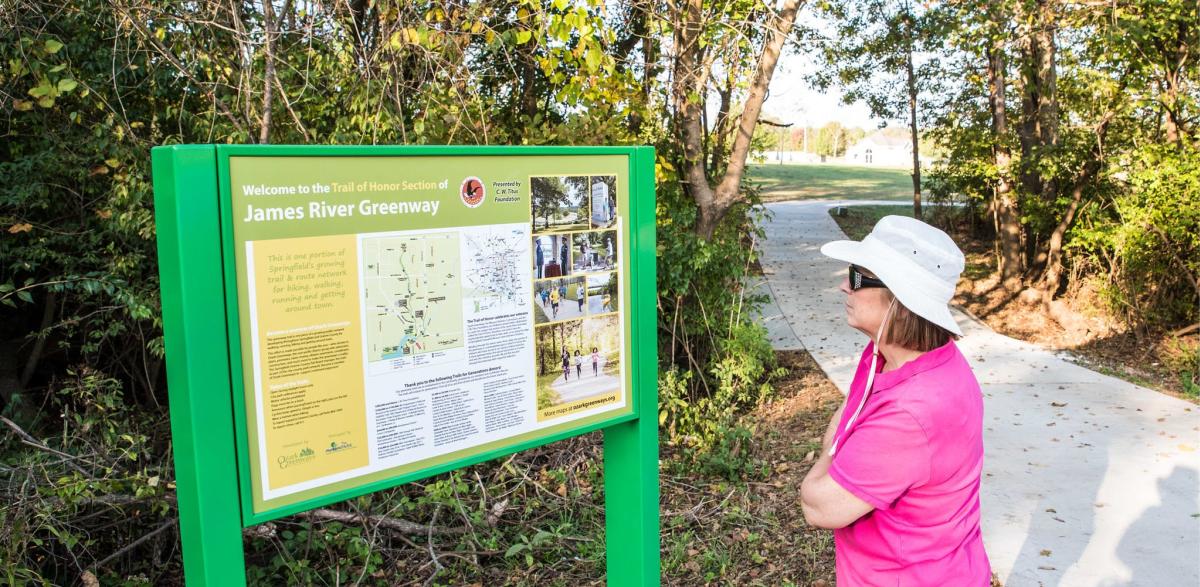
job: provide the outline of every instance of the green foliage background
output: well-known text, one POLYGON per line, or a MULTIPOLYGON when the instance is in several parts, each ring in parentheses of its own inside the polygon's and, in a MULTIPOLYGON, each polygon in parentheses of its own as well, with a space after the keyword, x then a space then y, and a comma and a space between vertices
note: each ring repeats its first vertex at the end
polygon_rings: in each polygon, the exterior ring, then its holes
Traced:
MULTIPOLYGON (((769 392, 762 380, 773 358, 762 332, 747 324, 756 300, 740 293, 752 260, 744 246, 756 233, 748 205, 728 215, 715 238, 704 242, 691 232, 696 210, 674 175, 678 162, 661 69, 645 36, 649 6, 588 1, 252 3, 102 1, 48 2, 16 1, 0 6, 0 97, 4 115, 0 156, 0 412, 3 416, 0 476, 0 584, 64 584, 98 578, 103 584, 173 584, 181 581, 168 424, 149 159, 150 147, 172 143, 451 144, 653 144, 659 148, 660 296, 665 313, 684 325, 672 339, 663 320, 663 370, 688 373, 689 383, 675 388, 689 401, 714 393, 726 393, 693 414, 686 401, 667 414, 697 456, 720 442, 709 415, 737 431, 736 414, 769 392)), ((575 584, 603 575, 602 479, 596 441, 587 439, 456 472, 342 504, 351 522, 295 517, 257 528, 246 536, 249 579, 259 584, 391 583, 398 572, 452 582, 575 584), (424 543, 437 537, 389 533, 367 519, 376 514, 468 529, 440 545, 452 554, 430 567, 424 543)), ((737 451, 716 474, 739 476, 746 451, 737 451)), ((747 19, 762 18, 761 5, 733 7, 747 19)), ((733 54, 748 60, 745 38, 733 54)))

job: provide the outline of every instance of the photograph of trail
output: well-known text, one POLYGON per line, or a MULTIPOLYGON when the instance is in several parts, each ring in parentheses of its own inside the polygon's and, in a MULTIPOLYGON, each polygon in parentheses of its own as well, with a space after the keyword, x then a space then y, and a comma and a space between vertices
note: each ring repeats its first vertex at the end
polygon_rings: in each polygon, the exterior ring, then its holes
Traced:
MULTIPOLYGON (((844 0, 418 0, 0 0, 0 585, 183 585, 185 577, 178 442, 173 442, 162 286, 173 268, 160 263, 151 149, 165 145, 654 146, 653 248, 627 249, 633 185, 624 171, 564 168, 499 187, 473 168, 449 179, 452 191, 473 175, 487 193, 480 208, 521 197, 520 274, 530 273, 528 323, 530 413, 604 397, 638 373, 654 373, 658 408, 638 415, 658 424, 659 584, 768 586, 898 584, 1197 586, 1200 582, 1200 78, 1200 4, 1195 0, 844 0), (622 371, 625 319, 654 322, 656 358, 622 371), (656 296, 637 309, 628 275, 654 267, 656 296)), ((596 431, 241 529, 246 581, 255 585, 607 585, 606 519, 604 430, 596 431)), ((455 200, 438 219, 473 210, 455 200)))

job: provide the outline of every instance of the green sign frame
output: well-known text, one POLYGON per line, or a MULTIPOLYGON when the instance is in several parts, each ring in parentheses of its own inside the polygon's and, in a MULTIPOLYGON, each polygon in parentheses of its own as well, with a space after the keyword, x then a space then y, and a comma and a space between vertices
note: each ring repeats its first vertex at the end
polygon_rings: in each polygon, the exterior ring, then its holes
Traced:
POLYGON ((243 528, 597 430, 604 433, 605 496, 606 516, 608 584, 613 585, 659 585, 659 527, 657 367, 655 285, 655 153, 651 147, 439 147, 236 145, 178 145, 153 148, 152 155, 164 329, 183 554, 187 582, 198 585, 244 585, 243 528), (628 401, 623 408, 553 426, 485 446, 482 450, 455 452, 420 466, 328 492, 308 491, 297 499, 261 502, 252 490, 247 437, 234 238, 230 172, 230 159, 249 160, 261 156, 265 165, 280 158, 474 158, 513 157, 568 162, 588 158, 624 158, 629 196, 624 210, 626 255, 620 277, 627 296, 624 302, 625 358, 628 401))

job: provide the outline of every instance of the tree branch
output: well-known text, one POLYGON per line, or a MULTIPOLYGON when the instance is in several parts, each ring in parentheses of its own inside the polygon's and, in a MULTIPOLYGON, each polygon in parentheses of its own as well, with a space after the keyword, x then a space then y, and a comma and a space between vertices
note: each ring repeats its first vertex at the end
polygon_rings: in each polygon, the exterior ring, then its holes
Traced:
POLYGON ((353 513, 322 508, 295 515, 296 517, 318 522, 339 522, 349 524, 356 524, 367 523, 403 534, 416 535, 437 535, 442 536, 461 535, 467 533, 470 529, 463 527, 453 527, 449 528, 420 524, 399 518, 379 515, 365 516, 353 513))

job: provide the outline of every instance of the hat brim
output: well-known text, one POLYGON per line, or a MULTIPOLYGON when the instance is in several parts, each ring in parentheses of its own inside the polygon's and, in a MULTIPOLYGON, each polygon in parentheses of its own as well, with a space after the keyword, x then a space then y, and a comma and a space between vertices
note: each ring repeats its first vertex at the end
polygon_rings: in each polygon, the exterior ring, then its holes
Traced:
POLYGON ((917 288, 910 286, 913 275, 926 272, 914 263, 909 263, 905 260, 898 262, 894 259, 888 262, 886 251, 875 251, 865 242, 846 240, 825 243, 819 251, 826 256, 859 266, 875 274, 907 309, 958 336, 964 335, 950 311, 948 304, 931 299, 917 288))

